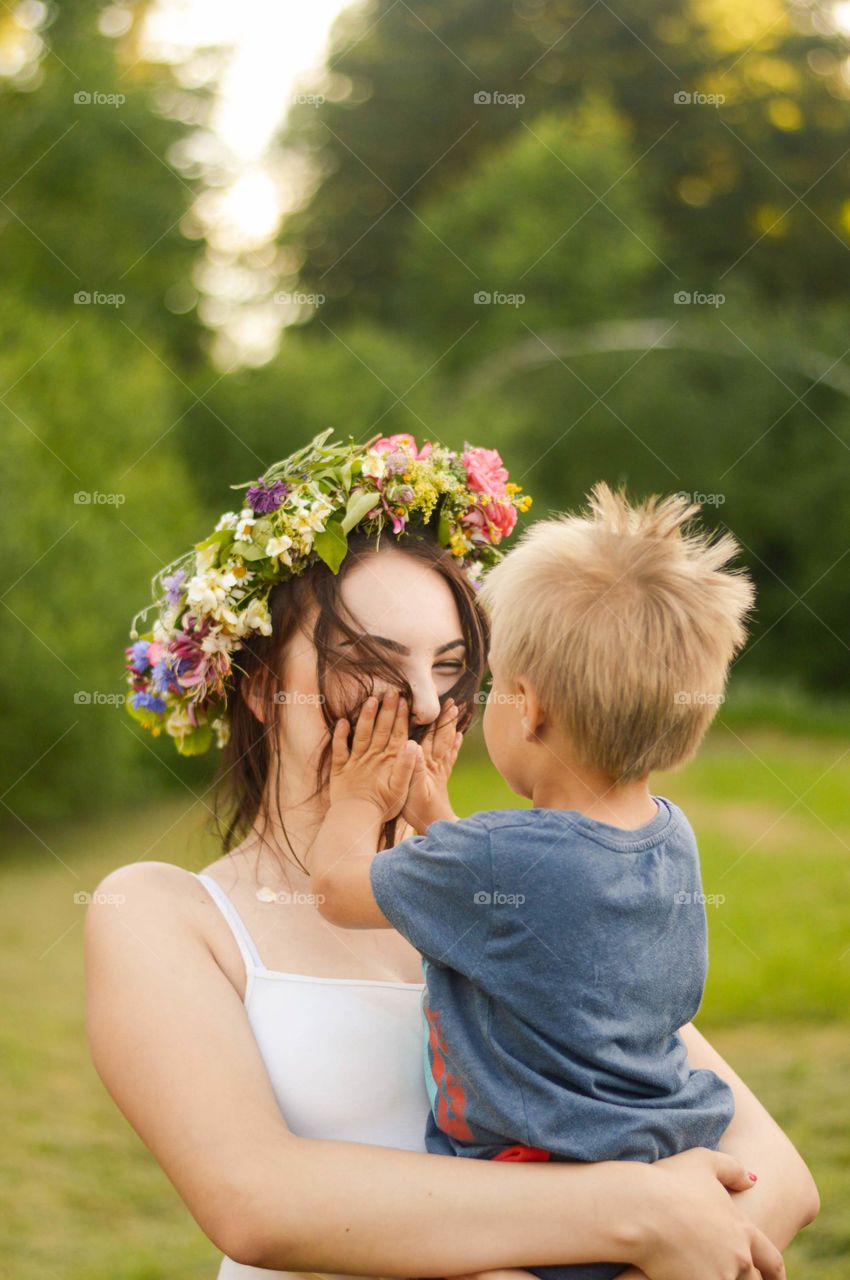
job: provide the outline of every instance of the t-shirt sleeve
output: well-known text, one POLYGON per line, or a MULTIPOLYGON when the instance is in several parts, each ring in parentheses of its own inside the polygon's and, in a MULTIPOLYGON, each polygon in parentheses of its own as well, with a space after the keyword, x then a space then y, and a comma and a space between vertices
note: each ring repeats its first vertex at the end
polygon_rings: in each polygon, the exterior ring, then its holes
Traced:
POLYGON ((483 951, 491 921, 493 891, 489 831, 484 824, 472 818, 455 821, 439 820, 432 823, 425 834, 414 836, 375 856, 370 867, 371 884, 378 906, 390 922, 428 960, 470 976, 483 951))

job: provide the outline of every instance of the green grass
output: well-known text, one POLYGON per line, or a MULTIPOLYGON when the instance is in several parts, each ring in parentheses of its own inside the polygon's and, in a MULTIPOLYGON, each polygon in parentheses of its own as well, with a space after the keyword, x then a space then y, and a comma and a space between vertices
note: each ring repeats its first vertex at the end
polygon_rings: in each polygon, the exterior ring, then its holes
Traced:
MULTIPOLYGON (((712 970, 699 1024, 786 1129, 814 1169, 824 1203, 822 1215, 788 1251, 788 1274, 806 1280, 846 1280, 850 1238, 850 1112, 846 1083, 850 1074, 850 823, 845 798, 850 790, 850 742, 832 737, 808 738, 726 723, 715 730, 697 761, 680 774, 655 779, 654 789, 684 805, 701 841, 706 894, 723 895, 725 901, 709 907, 712 970)), ((196 1227, 166 1178, 115 1108, 89 1063, 83 1028, 81 936, 84 907, 74 902, 75 892, 91 892, 108 869, 139 858, 165 859, 198 870, 215 852, 200 829, 207 811, 186 797, 91 822, 22 833, 4 867, 4 894, 0 910, 0 972, 9 1010, 0 1027, 0 1055, 7 1071, 0 1108, 5 1141, 0 1152, 0 1188, 7 1206, 0 1227, 4 1275, 33 1280, 213 1280, 218 1254, 196 1227)), ((483 756, 479 739, 472 733, 452 781, 453 798, 460 813, 518 803, 483 756)))

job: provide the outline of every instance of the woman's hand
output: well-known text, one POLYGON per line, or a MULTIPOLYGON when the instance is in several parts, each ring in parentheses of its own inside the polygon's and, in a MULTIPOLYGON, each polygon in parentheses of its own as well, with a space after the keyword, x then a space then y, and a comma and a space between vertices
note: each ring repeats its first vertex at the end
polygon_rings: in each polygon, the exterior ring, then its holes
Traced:
POLYGON ((633 1261, 652 1280, 743 1280, 785 1280, 785 1268, 780 1252, 745 1215, 745 1196, 733 1201, 730 1192, 745 1192, 753 1185, 749 1173, 734 1157, 698 1147, 646 1166, 654 1193, 645 1223, 644 1244, 633 1261))
POLYGON ((329 797, 331 806, 350 801, 365 801, 380 809, 384 821, 397 817, 407 796, 417 758, 422 754, 419 745, 408 737, 408 709, 406 700, 393 688, 384 693, 379 711, 377 696, 371 696, 365 701, 358 717, 349 751, 347 744, 350 725, 347 719, 338 720, 333 729, 329 797))
POLYGON ((430 726, 421 743, 421 751, 416 761, 407 796, 401 817, 421 835, 434 820, 442 819, 455 820, 448 794, 447 785, 464 736, 455 730, 459 709, 452 699, 448 699, 442 708, 437 720, 430 726))

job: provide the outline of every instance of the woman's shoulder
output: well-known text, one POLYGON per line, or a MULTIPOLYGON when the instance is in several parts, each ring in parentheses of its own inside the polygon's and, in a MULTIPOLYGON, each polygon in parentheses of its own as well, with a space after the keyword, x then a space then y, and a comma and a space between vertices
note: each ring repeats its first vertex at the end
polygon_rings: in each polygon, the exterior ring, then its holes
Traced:
POLYGON ((197 883, 196 877, 190 872, 175 864, 162 861, 149 860, 133 862, 113 869, 101 880, 92 896, 93 902, 102 893, 109 895, 118 893, 166 895, 170 898, 189 897, 197 883))
POLYGON ((100 925, 109 931, 118 920, 127 928, 133 928, 144 934, 168 932, 173 934, 175 925, 181 921, 189 922, 203 896, 202 886, 194 875, 178 865, 161 861, 138 861, 115 868, 103 877, 90 897, 86 914, 86 928, 89 933, 100 925))

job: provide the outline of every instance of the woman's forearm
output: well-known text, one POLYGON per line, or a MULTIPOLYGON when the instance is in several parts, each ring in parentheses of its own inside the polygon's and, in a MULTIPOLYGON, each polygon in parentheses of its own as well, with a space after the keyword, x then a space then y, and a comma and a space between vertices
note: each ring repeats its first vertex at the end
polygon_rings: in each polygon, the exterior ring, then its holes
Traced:
POLYGON ((254 1166, 256 1185, 240 1198, 251 1217, 244 1222, 242 1260, 265 1268, 393 1276, 445 1276, 497 1268, 607 1260, 634 1261, 642 1243, 639 1216, 649 1194, 644 1168, 633 1164, 560 1165, 498 1164, 347 1143, 288 1137, 285 1149, 254 1166))
POLYGON ((692 1067, 712 1069, 731 1086, 735 1099, 735 1114, 720 1143, 720 1149, 733 1155, 758 1175, 758 1181, 752 1189, 737 1197, 750 1220, 760 1227, 779 1249, 784 1250, 800 1230, 814 1219, 819 1211, 819 1197, 814 1179, 794 1146, 748 1087, 694 1026, 690 1024, 681 1030, 692 1067))

